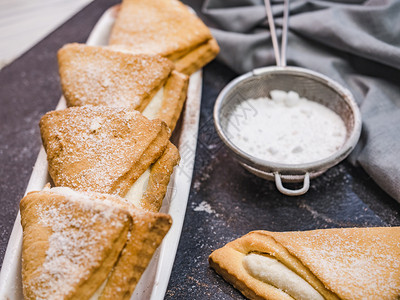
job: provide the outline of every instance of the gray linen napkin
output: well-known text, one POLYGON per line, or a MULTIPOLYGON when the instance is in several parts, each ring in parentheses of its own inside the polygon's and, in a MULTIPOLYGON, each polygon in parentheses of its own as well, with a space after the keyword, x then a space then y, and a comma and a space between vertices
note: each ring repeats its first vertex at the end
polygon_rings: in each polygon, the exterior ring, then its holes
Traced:
MULTIPOLYGON (((349 159, 355 165, 359 164, 386 192, 400 202, 400 0, 352 0, 342 1, 290 0, 290 19, 287 56, 288 65, 304 67, 327 75, 351 90, 361 110, 363 121, 363 127, 361 139, 349 159)), ((261 0, 209 0, 204 3, 203 12, 218 28, 211 29, 221 48, 221 52, 218 59, 240 74, 261 66, 274 65, 275 61, 264 6, 261 0)), ((272 6, 280 41, 283 6, 281 1, 272 1, 272 6)))

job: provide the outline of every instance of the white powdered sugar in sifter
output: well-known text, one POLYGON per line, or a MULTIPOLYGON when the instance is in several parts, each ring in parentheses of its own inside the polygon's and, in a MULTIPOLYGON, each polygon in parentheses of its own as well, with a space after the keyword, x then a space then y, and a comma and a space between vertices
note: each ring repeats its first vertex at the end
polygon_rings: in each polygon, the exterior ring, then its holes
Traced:
MULTIPOLYGON (((361 115, 351 92, 333 80, 323 75, 305 68, 286 66, 286 54, 289 11, 289 0, 284 0, 284 6, 282 44, 280 53, 271 7, 269 0, 265 0, 265 4, 277 66, 258 68, 235 79, 222 90, 217 99, 214 108, 214 119, 217 132, 232 154, 242 166, 259 177, 275 181, 277 189, 283 194, 291 196, 302 195, 308 191, 310 184, 310 179, 318 176, 347 157, 357 144, 361 131, 361 115), (240 123, 240 118, 251 118, 251 108, 240 117, 232 118, 232 114, 236 111, 239 105, 244 105, 246 100, 268 97, 277 90, 297 94, 302 97, 324 106, 338 115, 344 121, 345 133, 344 142, 332 153, 326 157, 305 163, 284 163, 277 161, 266 160, 237 145, 229 129, 234 118, 237 122, 236 127, 240 131, 245 125, 240 123), (299 189, 292 190, 283 186, 282 182, 303 182, 303 186, 299 189)), ((260 134, 259 139, 266 147, 271 142, 260 134)), ((276 130, 280 125, 270 126, 263 130, 276 130)))

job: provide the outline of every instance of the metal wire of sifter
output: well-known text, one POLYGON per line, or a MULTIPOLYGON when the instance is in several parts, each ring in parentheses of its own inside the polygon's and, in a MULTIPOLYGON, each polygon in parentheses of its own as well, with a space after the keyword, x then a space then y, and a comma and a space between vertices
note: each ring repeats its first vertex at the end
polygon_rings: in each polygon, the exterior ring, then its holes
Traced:
POLYGON ((361 131, 361 114, 351 92, 333 80, 319 73, 303 68, 286 66, 286 55, 287 33, 289 13, 289 0, 284 0, 284 11, 281 53, 279 47, 271 7, 269 0, 265 0, 265 4, 277 66, 258 68, 235 79, 222 90, 217 99, 214 108, 214 119, 217 132, 230 151, 243 167, 258 176, 270 180, 274 180, 277 188, 281 193, 291 196, 302 195, 308 191, 310 184, 310 179, 318 176, 347 157, 357 144, 361 131), (287 164, 268 161, 255 157, 236 146, 230 138, 227 128, 230 116, 238 104, 245 100, 269 96, 270 91, 275 89, 287 91, 296 91, 300 96, 319 103, 331 109, 341 117, 345 124, 347 132, 345 142, 341 148, 327 158, 304 164, 287 164), (299 189, 292 190, 283 186, 282 182, 303 182, 303 186, 299 189))

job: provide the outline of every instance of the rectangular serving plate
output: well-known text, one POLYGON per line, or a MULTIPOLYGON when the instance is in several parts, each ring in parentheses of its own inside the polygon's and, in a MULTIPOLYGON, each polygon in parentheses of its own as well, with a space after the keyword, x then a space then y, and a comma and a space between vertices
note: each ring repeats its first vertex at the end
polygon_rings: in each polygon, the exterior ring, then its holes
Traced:
MULTIPOLYGON (((191 184, 197 140, 201 96, 202 74, 199 70, 190 77, 187 99, 185 105, 180 126, 178 126, 174 135, 178 141, 177 145, 181 155, 180 164, 175 169, 168 187, 167 193, 160 211, 171 215, 173 223, 171 228, 153 257, 135 289, 131 299, 146 299, 154 300, 163 299, 167 288, 181 233, 191 184)), ((18 212, 6 251, 0 275, 0 299, 15 300, 23 299, 21 273, 22 231, 20 213, 18 212)), ((102 46, 107 45, 112 27, 115 21, 116 7, 111 7, 101 17, 92 31, 87 41, 88 45, 102 46)), ((25 193, 41 190, 51 180, 48 171, 46 152, 42 146, 38 156, 25 193)), ((55 110, 67 108, 65 100, 62 96, 55 110)))

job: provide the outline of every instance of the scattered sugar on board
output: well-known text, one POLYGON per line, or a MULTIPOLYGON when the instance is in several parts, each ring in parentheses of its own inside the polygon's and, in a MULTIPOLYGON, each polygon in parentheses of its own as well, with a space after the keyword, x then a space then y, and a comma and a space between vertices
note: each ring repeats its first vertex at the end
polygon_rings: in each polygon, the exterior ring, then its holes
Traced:
POLYGON ((201 211, 207 212, 209 214, 215 213, 215 211, 211 208, 210 203, 209 205, 206 201, 202 201, 199 205, 194 208, 193 210, 198 212, 201 211))
POLYGON ((278 90, 270 91, 271 99, 266 97, 246 100, 237 105, 231 113, 228 120, 227 131, 234 144, 249 154, 261 159, 269 161, 290 164, 297 164, 311 162, 326 158, 335 152, 343 145, 346 135, 346 130, 344 122, 336 113, 319 103, 301 97, 294 91, 286 92, 278 90), (249 115, 242 113, 250 108, 254 113, 249 115))
POLYGON ((30 284, 35 285, 39 283, 46 287, 36 294, 37 299, 49 299, 62 298, 67 295, 72 291, 74 285, 89 274, 89 270, 98 264, 98 257, 92 253, 99 252, 103 246, 102 242, 108 235, 113 228, 119 228, 122 226, 121 217, 113 213, 113 208, 98 201, 93 200, 89 200, 88 195, 78 193, 66 188, 58 188, 50 190, 50 192, 68 197, 71 202, 65 202, 53 207, 41 205, 39 217, 39 224, 50 228, 52 233, 49 239, 49 244, 40 275, 30 284), (98 231, 93 230, 93 226, 99 227, 99 224, 104 224, 104 230, 98 231))

